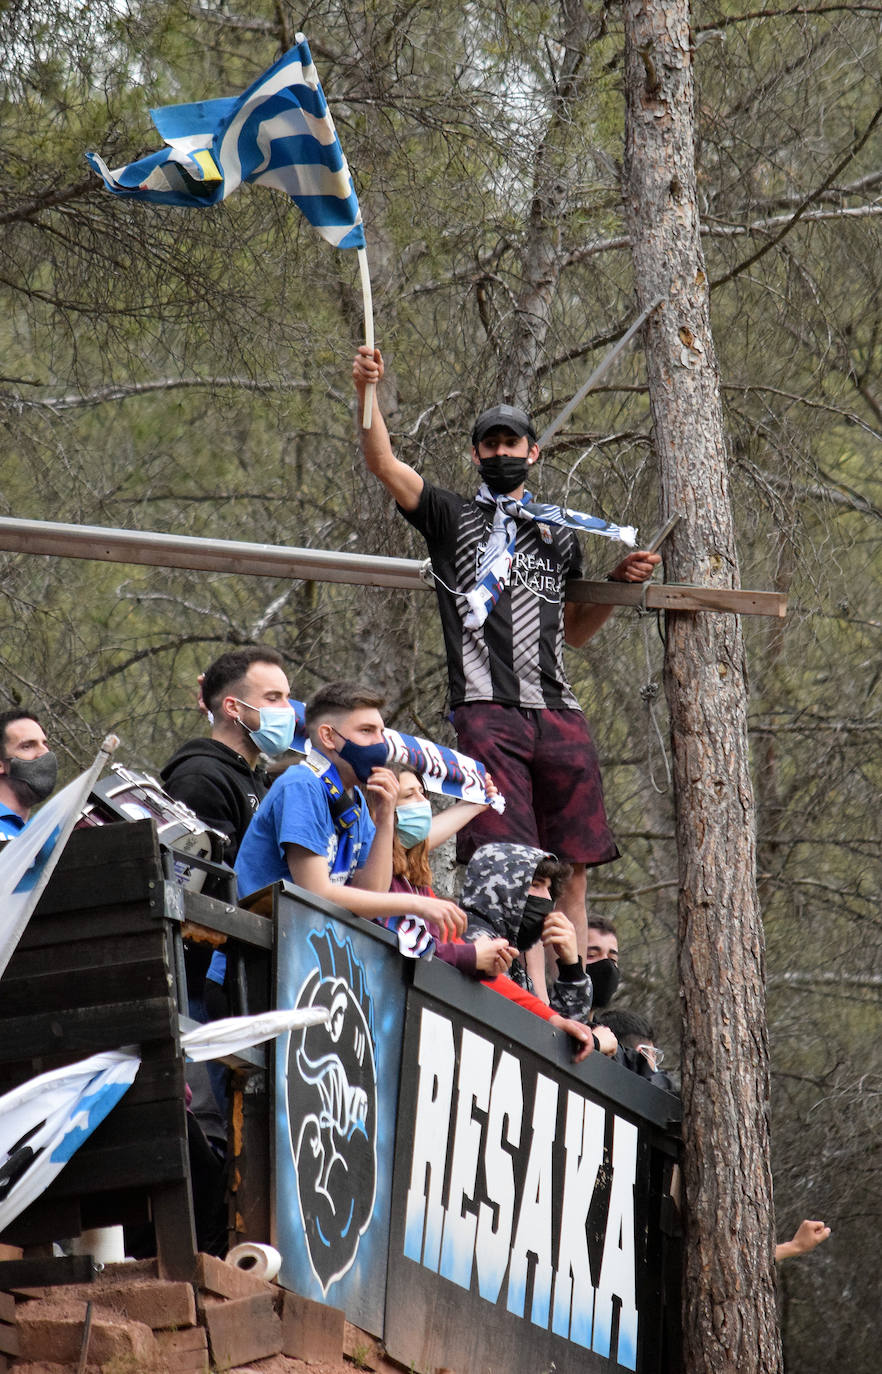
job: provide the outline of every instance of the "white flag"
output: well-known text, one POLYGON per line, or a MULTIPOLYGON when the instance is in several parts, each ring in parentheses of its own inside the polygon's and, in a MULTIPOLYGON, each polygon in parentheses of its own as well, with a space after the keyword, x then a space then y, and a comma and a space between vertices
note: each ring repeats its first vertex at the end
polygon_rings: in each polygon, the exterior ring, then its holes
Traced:
POLYGON ((118 743, 117 737, 107 736, 92 766, 45 803, 20 832, 8 841, 0 854, 0 978, 4 971, 36 906, 99 773, 118 743))
POLYGON ((134 1080, 141 1062, 137 1052, 125 1050, 98 1054, 78 1063, 37 1076, 0 1098, 0 1233, 28 1206, 44 1192, 76 1150, 113 1108, 134 1080))

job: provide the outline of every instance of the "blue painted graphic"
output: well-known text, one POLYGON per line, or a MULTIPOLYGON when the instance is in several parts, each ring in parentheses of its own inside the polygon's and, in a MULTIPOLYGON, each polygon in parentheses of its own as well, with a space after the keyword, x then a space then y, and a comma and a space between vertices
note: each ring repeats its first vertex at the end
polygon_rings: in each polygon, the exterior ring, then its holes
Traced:
POLYGON ((323 1007, 330 1011, 329 1022, 290 1035, 286 1073, 290 1144, 296 1168, 298 1200, 310 1265, 323 1293, 350 1269, 373 1212, 377 1185, 377 1079, 373 1002, 367 987, 365 969, 355 954, 352 943, 329 926, 321 931, 312 930, 308 937, 317 965, 299 988, 296 1008, 323 1007))

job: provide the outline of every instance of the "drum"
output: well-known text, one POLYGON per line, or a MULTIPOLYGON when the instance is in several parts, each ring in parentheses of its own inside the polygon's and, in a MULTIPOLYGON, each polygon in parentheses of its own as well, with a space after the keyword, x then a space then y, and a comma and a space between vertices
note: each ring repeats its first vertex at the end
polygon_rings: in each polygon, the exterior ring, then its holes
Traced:
POLYGON ((213 862, 220 862, 227 837, 204 823, 183 803, 169 796, 153 776, 132 771, 117 763, 112 763, 108 774, 96 782, 75 828, 87 828, 131 820, 154 819, 160 844, 173 852, 175 879, 182 886, 195 892, 202 889, 206 875, 204 870, 187 862, 187 856, 213 862))

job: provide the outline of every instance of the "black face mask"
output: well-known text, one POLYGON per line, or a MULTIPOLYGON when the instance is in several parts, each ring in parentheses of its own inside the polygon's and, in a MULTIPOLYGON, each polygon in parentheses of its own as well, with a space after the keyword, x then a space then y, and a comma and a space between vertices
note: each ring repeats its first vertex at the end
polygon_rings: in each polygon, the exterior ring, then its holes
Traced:
POLYGON ((585 969, 591 979, 593 992, 592 1001, 592 1007, 605 1007, 609 1005, 619 985, 620 975, 618 967, 612 960, 605 958, 588 964, 585 969))
POLYGON ((479 471, 490 490, 498 494, 508 494, 524 483, 529 466, 526 457, 515 457, 503 454, 498 454, 479 460, 479 471))
POLYGON ((517 949, 522 952, 532 947, 541 937, 543 927, 546 918, 553 908, 552 899, 528 895, 525 901, 520 925, 518 931, 516 942, 517 949))
POLYGON ((50 751, 37 758, 27 760, 14 757, 4 760, 8 777, 17 783, 25 784, 35 803, 41 801, 50 795, 56 785, 58 768, 56 755, 50 751))

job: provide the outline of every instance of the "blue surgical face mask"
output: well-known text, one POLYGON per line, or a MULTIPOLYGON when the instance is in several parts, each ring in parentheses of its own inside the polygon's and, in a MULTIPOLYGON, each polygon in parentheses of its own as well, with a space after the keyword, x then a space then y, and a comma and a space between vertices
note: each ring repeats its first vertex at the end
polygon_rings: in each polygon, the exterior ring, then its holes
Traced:
MULTIPOLYGON (((259 708, 251 706, 250 709, 258 711, 260 722, 259 728, 251 731, 240 719, 239 721, 257 747, 269 757, 278 757, 291 748, 296 730, 296 716, 294 710, 289 707, 265 707, 259 708)), ((250 704, 237 699, 240 705, 250 706, 250 704)))
POLYGON ((396 808, 396 832, 399 840, 405 849, 409 849, 427 838, 429 834, 432 821, 432 812, 430 803, 425 800, 407 803, 396 808))
POLYGON ((343 736, 339 731, 335 731, 344 741, 342 747, 337 750, 338 755, 349 764, 359 782, 366 783, 374 768, 387 766, 388 758, 388 750, 385 742, 381 741, 368 745, 359 744, 343 736))

